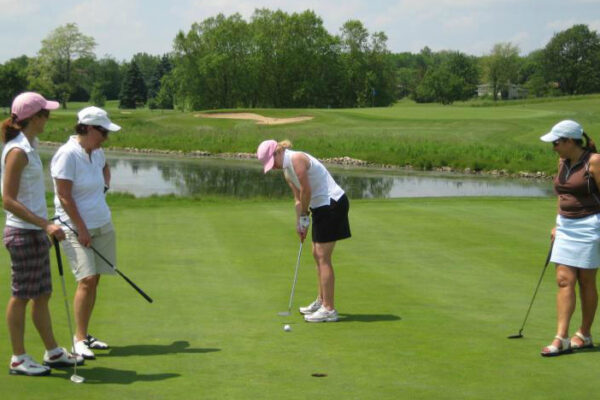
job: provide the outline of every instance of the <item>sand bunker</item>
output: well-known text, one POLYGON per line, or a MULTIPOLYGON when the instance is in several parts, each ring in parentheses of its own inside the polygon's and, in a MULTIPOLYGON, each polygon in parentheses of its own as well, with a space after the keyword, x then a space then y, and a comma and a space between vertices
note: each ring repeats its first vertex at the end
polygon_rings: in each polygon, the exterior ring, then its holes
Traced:
POLYGON ((257 124, 266 125, 277 125, 301 122, 311 120, 315 117, 308 116, 304 116, 291 118, 275 118, 262 116, 258 114, 252 113, 214 113, 212 114, 197 114, 196 117, 205 118, 215 118, 234 119, 253 120, 257 121, 257 124))

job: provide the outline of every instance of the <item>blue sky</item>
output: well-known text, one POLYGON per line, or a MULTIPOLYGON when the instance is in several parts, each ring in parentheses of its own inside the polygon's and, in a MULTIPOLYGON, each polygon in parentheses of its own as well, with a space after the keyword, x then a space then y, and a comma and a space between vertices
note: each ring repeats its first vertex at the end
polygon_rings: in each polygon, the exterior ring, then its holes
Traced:
POLYGON ((333 34, 337 33, 345 21, 352 19, 360 19, 370 32, 383 31, 388 35, 388 48, 394 52, 417 52, 426 45, 433 50, 456 50, 475 55, 488 54, 495 43, 508 42, 518 45, 523 55, 542 47, 551 39, 552 35, 577 23, 587 24, 593 30, 600 31, 600 0, 345 0, 273 0, 265 1, 231 0, 212 1, 196 0, 44 0, 0 0, 0 63, 23 54, 30 56, 36 55, 43 39, 55 28, 70 22, 76 22, 83 33, 93 37, 97 43, 95 52, 98 57, 109 55, 120 61, 129 59, 136 53, 162 54, 171 50, 173 39, 179 30, 188 31, 191 24, 221 13, 228 15, 238 12, 248 21, 256 8, 280 9, 290 13, 311 9, 322 18, 326 29, 333 34))

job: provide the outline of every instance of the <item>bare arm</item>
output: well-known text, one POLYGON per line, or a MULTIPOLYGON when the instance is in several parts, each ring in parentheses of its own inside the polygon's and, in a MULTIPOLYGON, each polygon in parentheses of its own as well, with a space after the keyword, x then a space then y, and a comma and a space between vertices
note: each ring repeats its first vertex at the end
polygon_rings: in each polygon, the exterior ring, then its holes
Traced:
POLYGON ((104 183, 104 184, 106 188, 110 188, 111 176, 111 172, 108 163, 106 163, 103 168, 102 173, 103 171, 104 183))
POLYGON ((309 215, 309 208, 311 197, 311 189, 308 177, 308 170, 310 167, 310 161, 306 155, 302 153, 295 153, 292 159, 292 165, 300 183, 300 189, 297 198, 297 203, 296 207, 298 216, 303 215, 309 215))
POLYGON ((91 245, 91 238, 84 222, 79 212, 76 204, 72 196, 72 189, 73 183, 71 180, 61 179, 55 179, 57 195, 63 208, 74 225, 78 233, 78 240, 83 246, 88 247, 91 245))
POLYGON ((48 235, 53 236, 60 240, 64 239, 64 233, 60 227, 41 217, 33 213, 22 203, 18 201, 18 195, 22 173, 28 162, 28 158, 23 150, 16 148, 7 153, 4 168, 3 193, 2 199, 3 208, 25 221, 44 229, 48 235))

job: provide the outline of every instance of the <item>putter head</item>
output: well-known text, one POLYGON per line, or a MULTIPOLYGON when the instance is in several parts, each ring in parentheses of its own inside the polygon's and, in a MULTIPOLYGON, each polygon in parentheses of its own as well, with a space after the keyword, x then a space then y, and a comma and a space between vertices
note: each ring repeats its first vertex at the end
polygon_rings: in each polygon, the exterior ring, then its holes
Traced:
POLYGON ((506 338, 510 339, 516 339, 523 338, 523 336, 520 332, 519 334, 511 335, 506 338))
POLYGON ((73 383, 83 383, 85 380, 85 378, 81 376, 73 374, 70 379, 73 383))
POLYGON ((284 312, 278 312, 278 315, 281 316, 289 316, 291 315, 290 311, 286 311, 284 312))

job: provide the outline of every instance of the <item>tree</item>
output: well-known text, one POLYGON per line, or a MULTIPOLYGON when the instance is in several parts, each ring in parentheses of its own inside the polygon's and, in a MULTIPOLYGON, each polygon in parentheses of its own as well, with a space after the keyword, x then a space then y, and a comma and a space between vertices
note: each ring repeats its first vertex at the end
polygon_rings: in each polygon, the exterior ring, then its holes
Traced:
POLYGON ((8 61, 3 65, 0 65, 0 82, 3 82, 0 86, 0 106, 5 107, 10 107, 14 98, 19 94, 27 90, 28 86, 27 72, 27 68, 29 61, 25 55, 21 57, 12 59, 8 61))
POLYGON ((135 108, 139 104, 145 104, 147 98, 146 97, 147 90, 143 78, 135 61, 132 61, 128 67, 122 82, 122 86, 119 98, 119 108, 135 108))
POLYGON ((95 83, 91 91, 89 101, 94 105, 99 107, 103 107, 104 106, 106 101, 106 97, 104 94, 103 90, 102 83, 98 82, 96 83, 95 83))
POLYGON ((447 65, 440 65, 440 66, 429 68, 424 78, 417 88, 415 98, 416 102, 439 102, 443 104, 449 104, 461 98, 463 94, 464 81, 450 70, 447 65))
POLYGON ((575 25, 570 28, 554 35, 544 50, 543 62, 546 78, 551 81, 558 82, 560 89, 564 92, 570 94, 580 94, 600 91, 600 70, 598 66, 600 62, 600 37, 596 31, 590 31, 587 25, 575 25))
POLYGON ((488 81, 492 88, 494 100, 497 100, 498 92, 502 93, 504 98, 510 84, 516 82, 518 77, 519 61, 519 48, 513 45, 510 43, 501 43, 495 44, 490 55, 486 61, 486 71, 488 81))
POLYGON ((72 66, 74 61, 80 58, 95 58, 93 51, 96 45, 95 41, 92 37, 83 35, 79 30, 77 24, 73 23, 69 23, 65 25, 57 28, 48 35, 42 42, 42 47, 38 53, 38 73, 42 78, 52 82, 57 96, 65 109, 71 94, 77 85, 77 74, 73 73, 72 66), (46 78, 43 77, 47 74, 46 78))

